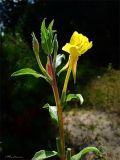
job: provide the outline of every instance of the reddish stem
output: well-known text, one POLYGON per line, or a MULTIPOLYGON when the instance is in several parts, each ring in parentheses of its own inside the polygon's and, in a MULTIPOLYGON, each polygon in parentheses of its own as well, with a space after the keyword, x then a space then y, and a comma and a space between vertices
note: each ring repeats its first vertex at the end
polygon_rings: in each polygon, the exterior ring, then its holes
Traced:
POLYGON ((53 88, 53 90, 55 101, 57 108, 58 119, 59 127, 60 144, 61 146, 60 145, 61 149, 61 153, 62 152, 60 156, 60 158, 61 160, 65 160, 65 146, 64 135, 64 131, 63 118, 62 111, 62 107, 60 103, 60 98, 57 84, 56 79, 55 72, 52 65, 52 58, 50 54, 49 57, 52 73, 53 77, 52 90, 53 88))

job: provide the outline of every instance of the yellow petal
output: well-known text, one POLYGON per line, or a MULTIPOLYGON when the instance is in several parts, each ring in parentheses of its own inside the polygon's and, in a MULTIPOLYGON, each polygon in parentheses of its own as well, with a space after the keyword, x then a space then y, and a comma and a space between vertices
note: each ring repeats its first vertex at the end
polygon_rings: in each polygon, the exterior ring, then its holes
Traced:
POLYGON ((70 65, 72 70, 74 81, 75 84, 76 80, 76 75, 77 63, 79 55, 79 54, 76 47, 72 47, 70 51, 71 52, 70 54, 70 58, 69 67, 70 65))
POLYGON ((62 50, 66 52, 70 53, 70 50, 72 46, 70 43, 66 43, 65 46, 62 47, 62 50))
POLYGON ((92 41, 87 43, 86 43, 81 47, 78 49, 79 55, 79 56, 83 54, 89 49, 93 46, 92 41))
POLYGON ((80 42, 80 37, 77 31, 75 31, 72 35, 70 40, 70 44, 73 45, 78 45, 80 42))
POLYGON ((92 40, 89 44, 89 50, 93 45, 92 40))

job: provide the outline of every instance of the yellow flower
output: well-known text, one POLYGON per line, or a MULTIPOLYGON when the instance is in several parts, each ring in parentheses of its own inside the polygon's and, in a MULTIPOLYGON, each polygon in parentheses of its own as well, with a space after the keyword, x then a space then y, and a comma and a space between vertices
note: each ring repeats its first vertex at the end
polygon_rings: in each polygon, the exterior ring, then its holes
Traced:
POLYGON ((66 43, 65 46, 62 47, 62 50, 69 53, 70 55, 69 54, 69 59, 67 63, 61 70, 59 73, 63 71, 64 70, 69 67, 70 71, 71 69, 73 74, 74 80, 75 83, 76 79, 76 73, 77 63, 79 56, 80 56, 86 52, 86 51, 92 47, 92 40, 90 43, 87 37, 81 34, 79 34, 76 30, 72 35, 69 43, 66 43))

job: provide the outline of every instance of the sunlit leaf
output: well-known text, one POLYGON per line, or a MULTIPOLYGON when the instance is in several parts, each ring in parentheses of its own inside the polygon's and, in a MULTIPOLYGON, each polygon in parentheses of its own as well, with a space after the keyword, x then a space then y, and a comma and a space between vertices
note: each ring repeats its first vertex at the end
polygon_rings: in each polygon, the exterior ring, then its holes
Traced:
POLYGON ((41 31, 41 37, 42 35, 45 40, 47 37, 47 30, 45 24, 45 17, 43 21, 42 20, 41 31))
POLYGON ((67 94, 66 101, 67 102, 68 102, 72 100, 72 99, 76 99, 80 101, 80 104, 83 104, 84 100, 81 94, 69 94, 68 96, 67 94))
POLYGON ((48 29, 52 30, 52 29, 54 22, 54 18, 49 25, 48 28, 48 29))
POLYGON ((55 151, 49 151, 41 150, 37 152, 36 152, 33 158, 31 159, 34 160, 43 160, 57 155, 57 152, 55 151))
POLYGON ((58 120, 57 111, 57 107, 55 106, 50 106, 48 103, 44 105, 43 108, 45 108, 49 109, 49 111, 51 119, 55 125, 58 125, 58 120))
POLYGON ((53 53, 54 44, 53 39, 54 35, 54 31, 52 29, 54 21, 55 20, 52 20, 48 27, 49 28, 46 28, 45 21, 45 19, 44 19, 41 26, 41 45, 45 53, 48 55, 53 53))
POLYGON ((31 75, 37 78, 42 78, 46 80, 48 83, 49 81, 49 79, 43 75, 38 73, 34 70, 30 68, 23 68, 25 69, 21 69, 15 72, 11 75, 12 77, 26 75, 31 75))
POLYGON ((87 147, 82 150, 77 154, 73 156, 72 156, 70 160, 81 160, 82 157, 86 154, 90 152, 94 152, 98 157, 99 155, 100 157, 101 153, 96 147, 87 147))

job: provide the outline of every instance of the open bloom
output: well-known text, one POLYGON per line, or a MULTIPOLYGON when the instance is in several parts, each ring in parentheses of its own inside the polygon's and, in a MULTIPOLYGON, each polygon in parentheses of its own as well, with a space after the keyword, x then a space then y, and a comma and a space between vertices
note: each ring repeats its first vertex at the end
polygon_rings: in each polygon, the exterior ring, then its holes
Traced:
POLYGON ((76 30, 72 35, 69 43, 66 43, 65 46, 62 47, 62 50, 69 53, 70 55, 69 54, 69 59, 67 63, 61 70, 59 73, 61 72, 69 67, 70 67, 70 68, 72 71, 74 79, 74 83, 76 80, 76 73, 77 63, 79 56, 80 56, 86 52, 86 51, 92 47, 92 40, 90 43, 87 37, 81 34, 79 34, 76 30))

